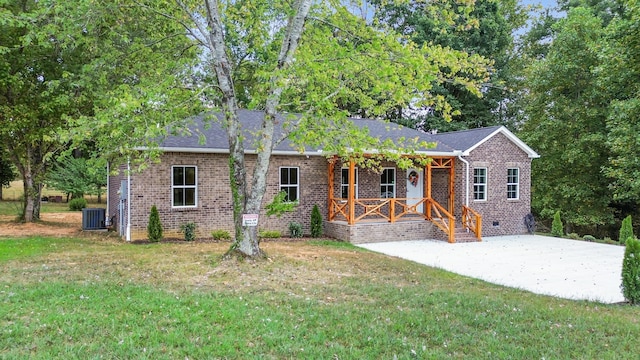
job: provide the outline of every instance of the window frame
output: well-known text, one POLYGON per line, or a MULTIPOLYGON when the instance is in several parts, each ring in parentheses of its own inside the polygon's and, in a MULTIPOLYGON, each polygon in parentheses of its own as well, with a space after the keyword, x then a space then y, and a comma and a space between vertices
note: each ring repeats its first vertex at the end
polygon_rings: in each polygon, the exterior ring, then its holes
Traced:
POLYGON ((197 165, 171 165, 171 207, 176 209, 187 208, 197 208, 198 204, 198 169, 197 165), (175 189, 183 189, 183 204, 187 203, 186 202, 186 189, 194 189, 194 205, 175 205, 175 189), (175 168, 183 168, 183 185, 175 185, 175 168), (194 168, 194 185, 186 185, 186 168, 194 168))
POLYGON ((520 173, 519 168, 515 167, 507 168, 507 200, 513 200, 511 201, 519 200, 520 180, 520 173), (515 170, 515 182, 511 182, 513 176, 510 172, 515 170), (510 197, 511 192, 515 194, 515 197, 510 197), (515 189, 511 189, 512 186, 515 189))
POLYGON ((397 175, 396 177, 397 172, 395 167, 384 167, 380 176, 380 194, 381 198, 396 198, 397 180, 397 175), (383 179, 385 172, 391 170, 393 175, 391 183, 383 183, 383 179), (392 197, 382 195, 389 193, 389 188, 391 188, 392 197), (386 188, 386 191, 383 191, 383 188, 386 188))
MULTIPOLYGON (((341 179, 340 177, 341 182, 340 191, 341 189, 340 197, 343 199, 348 199, 348 190, 349 185, 348 180, 348 175, 349 167, 342 167, 341 170, 341 179), (347 183, 343 183, 343 175, 342 175, 344 171, 347 171, 347 183), (343 190, 347 196, 343 198, 343 190), (346 190, 342 189, 346 188, 346 190)), ((358 169, 356 166, 355 171, 355 182, 354 184, 355 196, 354 198, 358 199, 358 182, 359 180, 358 169)))
POLYGON ((296 166, 280 166, 278 171, 279 181, 279 192, 284 191, 287 193, 287 198, 285 198, 285 202, 291 203, 300 202, 300 185, 301 180, 300 171, 300 167, 296 166), (288 169, 289 171, 287 174, 290 180, 290 170, 295 168, 296 172, 296 184, 283 184, 282 169, 288 169), (282 188, 295 188, 296 192, 296 200, 289 200, 289 192, 282 188))
POLYGON ((474 201, 479 202, 484 202, 488 201, 488 167, 475 167, 473 170, 473 195, 474 201), (484 182, 477 182, 477 178, 480 176, 484 176, 484 182), (484 175, 478 175, 475 172, 480 170, 484 170, 484 175), (478 198, 478 194, 481 194, 485 197, 481 198, 478 198))

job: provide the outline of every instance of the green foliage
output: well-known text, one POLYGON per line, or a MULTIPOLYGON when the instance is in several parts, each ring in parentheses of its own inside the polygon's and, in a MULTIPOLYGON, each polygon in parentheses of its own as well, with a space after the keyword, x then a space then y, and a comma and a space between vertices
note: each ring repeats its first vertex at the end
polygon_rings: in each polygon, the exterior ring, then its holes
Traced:
POLYGON ((197 227, 196 223, 192 222, 188 222, 180 226, 180 231, 184 234, 186 242, 187 241, 194 241, 196 237, 196 227, 197 227))
POLYGON ((632 219, 631 215, 629 215, 622 221, 620 230, 619 231, 619 243, 624 245, 626 241, 631 238, 634 238, 633 228, 632 223, 632 219))
POLYGON ((280 238, 282 237, 282 233, 280 231, 276 230, 260 230, 258 234, 259 238, 272 238, 270 239, 280 238))
POLYGON ((274 197, 273 201, 265 206, 267 216, 275 215, 279 218, 285 213, 294 211, 297 206, 298 206, 298 202, 296 200, 295 202, 287 201, 287 194, 285 191, 281 191, 274 197))
POLYGON ((323 220, 318 206, 316 205, 315 204, 312 210, 310 222, 310 229, 311 235, 313 238, 317 238, 323 235, 323 220))
POLYGON ((295 238, 299 238, 303 237, 303 229, 301 224, 297 222, 290 222, 289 225, 289 232, 291 237, 295 238))
POLYGON ((70 200, 68 206, 69 204, 69 209, 72 211, 80 211, 85 208, 87 207, 87 203, 86 199, 82 198, 75 198, 71 200, 70 200))
POLYGON ((411 127, 426 130, 436 129, 440 131, 449 131, 507 123, 504 107, 499 105, 516 94, 511 89, 516 80, 512 68, 512 53, 515 30, 523 25, 527 17, 526 10, 513 0, 502 1, 480 0, 475 2, 473 9, 461 8, 456 1, 428 2, 388 2, 377 0, 375 4, 384 4, 376 9, 375 17, 401 33, 408 34, 417 45, 432 44, 480 55, 493 61, 492 70, 482 97, 478 97, 457 82, 447 82, 434 85, 433 94, 446 98, 452 107, 453 115, 450 122, 437 111, 427 115, 413 116, 394 112, 390 115, 394 118, 405 118, 399 122, 411 127), (453 24, 441 21, 430 8, 436 8, 438 13, 450 13, 454 15, 453 24))
POLYGON ((613 222, 612 195, 609 186, 610 181, 601 172, 603 164, 608 162, 609 148, 606 144, 606 109, 611 100, 605 97, 592 71, 599 63, 599 44, 603 34, 602 23, 588 9, 579 8, 571 10, 566 18, 554 25, 555 37, 544 59, 532 61, 526 72, 528 89, 526 112, 528 119, 521 134, 524 141, 535 146, 541 157, 532 162, 532 181, 536 187, 532 200, 532 207, 544 218, 550 218, 557 209, 561 210, 565 221, 571 224, 586 226, 606 225, 613 222))
POLYGON ((80 197, 86 194, 93 194, 97 195, 103 193, 103 187, 106 186, 106 162, 94 159, 75 158, 68 154, 64 154, 57 159, 52 171, 48 173, 45 182, 50 187, 61 191, 67 194, 73 194, 74 197, 80 197))
MULTIPOLYGON (((2 148, 0 148, 0 196, 2 193, 1 187, 8 187, 11 181, 15 180, 17 175, 10 161, 8 156, 2 148)), ((0 200, 2 200, 1 196, 0 200)))
POLYGON ((583 238, 583 240, 593 242, 597 241, 597 240, 594 236, 590 235, 584 235, 583 238))
POLYGON ((622 268, 622 281, 621 288, 624 296, 630 303, 635 304, 640 303, 640 240, 633 238, 626 239, 626 246, 622 268))
POLYGON ((580 240, 581 238, 579 234, 575 233, 569 233, 568 235, 567 233, 567 238, 574 240, 580 240))
POLYGON ((552 226, 551 231, 551 235, 556 237, 560 237, 564 236, 564 227, 563 223, 561 219, 560 211, 556 211, 553 218, 552 226))
POLYGON ((163 228, 157 208, 154 204, 150 211, 149 220, 147 228, 147 235, 150 242, 156 242, 160 241, 163 237, 163 228))
POLYGON ((219 229, 217 230, 213 230, 211 233, 211 235, 214 240, 231 240, 232 238, 229 232, 225 230, 219 229))

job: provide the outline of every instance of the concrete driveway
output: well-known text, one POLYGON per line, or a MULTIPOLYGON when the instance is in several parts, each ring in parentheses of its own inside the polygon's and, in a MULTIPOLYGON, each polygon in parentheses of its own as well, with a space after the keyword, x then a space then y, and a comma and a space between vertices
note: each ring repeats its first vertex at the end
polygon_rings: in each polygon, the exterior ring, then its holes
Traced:
POLYGON ((359 244, 358 246, 377 252, 405 259, 493 283, 526 290, 539 294, 549 295, 569 299, 579 299, 610 303, 625 301, 620 288, 622 261, 625 247, 534 235, 512 236, 486 237, 482 242, 449 244, 444 242, 430 240, 359 244))

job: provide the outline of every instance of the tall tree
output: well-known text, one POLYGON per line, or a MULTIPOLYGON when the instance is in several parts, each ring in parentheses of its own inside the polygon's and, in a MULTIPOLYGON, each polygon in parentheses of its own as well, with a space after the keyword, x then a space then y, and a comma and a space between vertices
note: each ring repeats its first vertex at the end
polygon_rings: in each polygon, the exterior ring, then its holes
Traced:
POLYGON ((460 84, 449 82, 435 84, 433 92, 439 96, 443 96, 452 107, 453 116, 449 118, 438 111, 419 111, 408 109, 390 115, 395 118, 412 118, 409 123, 420 129, 447 131, 502 124, 506 124, 509 120, 505 114, 505 107, 513 93, 509 88, 515 77, 511 65, 514 47, 514 31, 525 24, 527 18, 526 9, 513 0, 477 0, 472 11, 467 12, 456 7, 457 1, 436 2, 442 13, 452 13, 453 21, 442 21, 430 11, 433 7, 423 2, 411 2, 387 3, 376 12, 376 18, 388 24, 398 31, 409 36, 418 44, 435 44, 473 54, 478 54, 493 61, 489 79, 482 85, 482 97, 478 97, 460 84))
MULTIPOLYGON (((6 0, 0 2, 2 17, 0 24, 0 91, 0 141, 9 149, 11 160, 23 177, 25 198, 22 215, 26 222, 39 219, 41 185, 55 155, 67 147, 72 134, 84 140, 88 133, 86 129, 76 128, 76 121, 88 117, 94 118, 95 110, 106 107, 124 109, 135 107, 137 116, 145 116, 149 123, 160 126, 170 116, 165 105, 185 91, 182 81, 179 86, 168 86, 169 81, 176 83, 174 76, 167 79, 165 74, 171 71, 180 75, 186 74, 184 63, 194 58, 190 42, 182 28, 176 33, 177 24, 167 24, 166 17, 153 12, 145 13, 135 11, 139 6, 127 0, 100 2, 85 0, 62 1, 6 0), (151 98, 138 86, 152 83, 156 86, 166 86, 161 97, 151 98), (165 111, 148 111, 149 108, 160 108, 165 111), (150 114, 162 114, 154 117, 150 114)), ((104 129, 103 136, 113 136, 120 132, 135 136, 141 133, 152 136, 158 133, 155 126, 133 127, 129 118, 116 116, 93 123, 94 129, 104 129)), ((174 100, 172 109, 178 117, 186 106, 174 100)))
POLYGON ((594 72, 598 77, 598 81, 610 101, 609 112, 606 124, 609 134, 607 143, 611 151, 609 162, 605 167, 605 174, 610 177, 614 200, 621 202, 627 206, 631 206, 633 211, 638 211, 637 205, 640 200, 640 140, 637 135, 640 131, 640 125, 638 121, 640 114, 640 6, 637 0, 627 2, 622 11, 622 15, 613 20, 608 27, 600 54, 601 64, 594 72))
POLYGON ((82 57, 80 49, 66 46, 62 38, 55 35, 56 19, 54 13, 47 11, 47 3, 28 0, 3 1, 0 8, 4 20, 0 24, 0 51, 3 55, 0 59, 0 116, 2 123, 0 130, 0 140, 9 151, 10 157, 23 178, 25 198, 22 217, 28 222, 39 218, 41 187, 43 176, 46 171, 49 157, 61 148, 60 134, 65 131, 66 125, 63 116, 87 105, 83 98, 77 94, 77 86, 63 80, 68 74, 77 71, 78 64, 77 59, 82 57))
POLYGON ((534 144, 542 157, 532 164, 534 194, 532 207, 544 217, 549 218, 558 210, 562 212, 568 225, 594 226, 608 224, 614 221, 608 180, 601 175, 601 169, 608 161, 607 134, 605 125, 607 101, 591 71, 599 64, 599 45, 603 32, 602 21, 586 8, 575 8, 570 10, 566 18, 554 25, 556 34, 546 56, 532 64, 527 75, 529 90, 526 111, 528 118, 521 134, 527 143, 534 144))

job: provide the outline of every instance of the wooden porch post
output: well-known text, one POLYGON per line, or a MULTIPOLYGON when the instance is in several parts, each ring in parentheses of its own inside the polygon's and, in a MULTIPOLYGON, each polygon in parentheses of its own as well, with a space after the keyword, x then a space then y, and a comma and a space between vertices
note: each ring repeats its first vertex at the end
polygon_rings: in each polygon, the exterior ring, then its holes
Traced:
POLYGON ((328 166, 328 220, 331 221, 333 220, 335 215, 334 212, 333 202, 334 196, 334 192, 335 170, 335 164, 336 158, 332 157, 329 161, 328 166))
POLYGON ((349 216, 347 220, 349 225, 355 224, 355 163, 353 159, 350 159, 349 164, 349 179, 348 190, 349 188, 348 195, 348 212, 349 216))
POLYGON ((432 219, 431 212, 432 187, 432 167, 431 162, 430 160, 427 164, 426 168, 425 181, 426 192, 425 196, 428 200, 425 203, 425 214, 428 219, 432 219))
POLYGON ((452 214, 455 214, 455 158, 451 158, 451 163, 449 171, 449 207, 448 211, 452 214))

